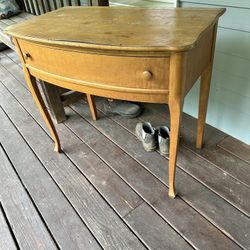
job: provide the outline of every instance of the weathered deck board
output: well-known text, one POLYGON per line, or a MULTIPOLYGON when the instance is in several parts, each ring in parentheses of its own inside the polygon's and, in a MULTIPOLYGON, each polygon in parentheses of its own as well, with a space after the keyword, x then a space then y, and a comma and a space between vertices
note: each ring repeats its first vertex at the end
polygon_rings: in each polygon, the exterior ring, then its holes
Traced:
MULTIPOLYGON (((79 103, 66 110, 70 117, 66 123, 57 126, 64 152, 61 156, 52 151, 53 143, 49 137, 48 131, 33 101, 24 81, 18 58, 12 51, 8 50, 0 54, 0 79, 4 82, 0 84, 0 103, 6 113, 3 125, 6 130, 0 130, 0 139, 9 152, 9 156, 15 167, 20 161, 21 156, 28 154, 27 158, 22 158, 21 165, 15 169, 25 186, 45 223, 58 245, 64 249, 67 243, 67 249, 78 248, 84 249, 80 243, 87 239, 94 240, 88 249, 112 249, 145 247, 151 249, 188 249, 193 247, 197 249, 250 249, 250 220, 240 209, 230 205, 230 190, 224 190, 224 198, 219 197, 213 181, 210 185, 210 178, 221 172, 228 175, 227 180, 232 179, 247 188, 249 187, 247 172, 248 163, 230 152, 215 146, 229 136, 209 126, 206 127, 205 146, 204 150, 196 150, 194 146, 196 120, 185 114, 182 129, 182 145, 180 154, 185 156, 183 162, 179 163, 180 167, 186 171, 177 168, 177 187, 180 193, 175 200, 167 198, 167 168, 168 160, 157 153, 145 153, 140 144, 133 135, 136 122, 150 118, 158 122, 166 121, 166 106, 160 105, 147 105, 144 113, 139 119, 129 120, 117 117, 106 118, 100 111, 100 120, 93 123, 87 104, 79 103), (117 240, 125 232, 128 245, 118 244, 110 235, 118 235, 117 240), (100 219, 100 215, 109 215, 111 225, 100 227, 100 222, 105 224, 107 220, 100 219), (66 206, 59 203, 64 209, 56 209, 57 201, 54 197, 61 197, 66 206), (84 227, 83 231, 87 229, 87 236, 77 232, 83 227, 71 227, 78 222, 84 227), (63 218, 64 224, 69 224, 66 230, 57 216, 61 213, 69 214, 63 218), (198 168, 211 167, 213 164, 216 170, 203 172, 198 168), (198 176, 187 161, 195 162, 198 176), (40 200, 41 194, 50 189, 49 195, 40 200), (123 228, 112 226, 118 222, 123 228), (94 207, 94 212, 89 212, 89 206, 94 207), (39 173, 43 175, 42 179, 38 179, 39 173), (192 158, 188 157, 191 151, 192 158), (101 206, 97 204, 101 200, 101 206)), ((237 195, 233 195, 236 204, 243 200, 243 208, 247 203, 248 197, 239 196, 240 200, 236 200, 237 195)), ((225 177, 217 176, 218 181, 225 177)), ((232 190, 239 192, 241 187, 232 190)))
MULTIPOLYGON (((188 121, 186 121, 191 119, 186 115, 183 116, 187 118, 183 122, 184 124, 181 130, 182 136, 181 144, 181 148, 180 152, 184 152, 184 154, 179 154, 179 165, 187 171, 193 176, 201 181, 202 181, 220 195, 232 203, 232 204, 241 209, 249 216, 250 212, 250 200, 247 199, 245 206, 240 207, 242 206, 241 200, 244 200, 244 197, 250 196, 250 190, 241 185, 238 185, 238 181, 233 178, 232 180, 231 176, 236 176, 235 172, 235 168, 228 169, 233 171, 232 175, 227 177, 225 172, 218 171, 218 165, 210 164, 199 157, 194 156, 192 153, 186 150, 182 146, 183 144, 192 151, 197 153, 198 150, 193 150, 195 143, 195 132, 194 134, 196 128, 195 124, 188 121), (193 141, 193 145, 191 146, 186 143, 188 141, 193 141), (191 158, 193 163, 194 164, 187 164, 191 158), (214 179, 209 177, 214 176, 214 179), (190 123, 193 125, 191 128, 190 123), (227 192, 231 189, 230 193, 227 192)), ((161 109, 150 110, 150 116, 149 113, 149 107, 145 112, 139 119, 143 121, 148 121, 154 124, 156 120, 156 126, 164 124, 169 119, 168 114, 169 113, 159 112, 161 109)), ((207 144, 205 144, 205 149, 210 152, 212 152, 211 147, 207 145, 214 145, 224 137, 224 133, 220 132, 213 132, 216 130, 208 125, 205 131, 207 131, 208 138, 204 137, 207 144), (211 136, 211 134, 216 135, 218 136, 211 136), (211 140, 214 142, 211 144, 211 140)), ((198 155, 203 156, 203 150, 201 150, 198 155)), ((245 177, 249 178, 250 173, 245 177)), ((223 155, 220 154, 221 159, 223 155)))
MULTIPOLYGON (((76 163, 78 163, 78 167, 83 171, 85 175, 89 176, 89 179, 92 180, 95 185, 101 189, 99 193, 103 193, 103 190, 107 184, 105 184, 103 188, 103 183, 105 183, 105 180, 111 182, 111 186, 109 185, 109 194, 108 192, 109 203, 119 212, 124 216, 125 214, 121 205, 117 207, 118 202, 122 203, 124 201, 131 204, 129 209, 132 209, 133 202, 132 198, 140 201, 135 195, 135 193, 129 192, 128 188, 127 188, 122 185, 123 181, 120 180, 121 183, 113 183, 117 185, 111 194, 110 189, 112 185, 113 180, 102 177, 102 185, 98 184, 96 185, 97 182, 96 177, 101 178, 101 176, 97 176, 98 172, 102 166, 99 159, 99 161, 95 162, 95 158, 83 144, 83 143, 79 144, 75 138, 74 140, 74 135, 72 135, 65 133, 66 127, 63 129, 59 129, 61 133, 60 134, 64 133, 63 137, 65 142, 69 143, 69 136, 71 136, 70 142, 72 142, 74 146, 74 150, 79 150, 76 155, 74 152, 67 152, 67 148, 65 149, 70 158, 75 159, 76 163), (91 165, 87 161, 86 157, 91 157, 92 161, 91 160, 91 165), (116 191, 121 197, 116 196, 116 191), (79 155, 79 151, 85 152, 79 155), (121 200, 122 197, 126 198, 126 200, 121 200), (93 167, 96 170, 93 173, 93 167), (114 197, 109 197, 114 194, 114 197)), ((185 246, 187 249, 189 246, 182 238, 175 233, 173 229, 169 228, 169 236, 170 238, 168 244, 174 244, 174 242, 178 243, 181 246, 185 246)), ((31 102, 29 108, 33 108, 33 112, 36 112, 36 116, 39 115, 36 109, 33 104, 33 100, 29 99, 31 102)), ((142 241, 146 241, 147 235, 138 235, 142 241)), ((166 228, 165 222, 162 221, 162 225, 160 224, 158 225, 166 228)), ((17 86, 14 91, 16 94, 19 86, 17 86)), ((110 173, 107 177, 111 178, 112 176, 110 173)), ((26 102, 23 100, 28 100, 24 97, 22 102, 26 102)), ((58 127, 63 127, 63 125, 59 125, 58 127)), ((152 241, 151 246, 155 243, 152 241)), ((104 192, 104 196, 108 194, 104 192)), ((108 173, 107 169, 105 173, 108 173)), ((31 146, 34 148, 34 145, 31 146)), ((128 226, 132 227, 131 225, 128 226)), ((54 154, 54 152, 51 153, 54 154)), ((47 154, 50 155, 50 153, 47 154)), ((143 213, 143 211, 140 212, 143 213)))
MULTIPOLYGON (((6 69, 8 73, 9 72, 10 72, 12 76, 20 82, 24 87, 28 89, 27 84, 26 84, 23 72, 18 65, 13 63, 13 61, 2 53, 0 53, 0 65, 6 69)), ((6 74, 6 77, 10 76, 8 75, 10 74, 6 74)))
MULTIPOLYGON (((88 148, 75 136, 63 125, 58 125, 59 129, 60 135, 62 142, 69 143, 69 145, 74 145, 74 152, 66 152, 70 158, 93 184, 99 189, 101 193, 105 198, 109 200, 115 210, 119 212, 122 217, 139 204, 141 200, 138 195, 134 192, 107 166, 88 148)), ((31 113, 35 118, 41 122, 45 129, 47 128, 44 124, 42 119, 36 108, 33 104, 33 100, 30 99, 30 95, 27 90, 25 96, 18 90, 22 88, 18 84, 7 81, 6 83, 9 87, 13 86, 12 90, 15 95, 24 106, 28 108, 31 113)))
POLYGON ((17 66, 21 67, 21 62, 19 58, 17 53, 15 51, 11 50, 6 50, 2 52, 2 53, 8 57, 16 64, 17 64, 17 66))
MULTIPOLYGON (((5 212, 20 248, 25 249, 57 249, 56 245, 47 229, 33 204, 21 183, 3 149, 0 144, 0 171, 1 173, 0 178, 1 188, 0 195, 2 206, 5 212)), ((1 114, 3 112, 0 110, 1 114)))
MULTIPOLYGON (((213 190, 218 194, 226 199, 236 207, 242 211, 248 216, 250 215, 250 198, 246 199, 245 197, 250 197, 250 189, 244 185, 238 185, 238 181, 228 175, 224 175, 224 173, 217 168, 214 164, 210 164, 209 162, 204 160, 191 151, 180 145, 180 148, 178 154, 177 163, 181 169, 188 173, 195 178, 213 190)), ((128 129, 132 133, 134 133, 134 129, 137 123, 144 119, 143 113, 139 119, 134 119, 130 120, 117 116, 113 117, 112 119, 128 129)), ((139 157, 136 155, 134 157, 144 164, 146 159, 152 166, 156 161, 158 165, 158 162, 163 158, 155 154, 153 155, 147 154, 147 156, 139 157)), ((160 117, 155 117, 153 112, 151 116, 147 121, 151 122, 158 121, 163 122, 160 117)), ((127 152, 132 151, 129 147, 126 147, 127 152)), ((103 106, 98 102, 99 109, 103 106)), ((101 125, 104 129, 105 124, 101 125)), ((116 131, 114 127, 112 131, 116 131)), ((113 124, 109 126, 114 126, 113 124)), ((119 137, 117 132, 117 137, 119 137)), ((135 146, 134 150, 137 148, 135 146)), ((167 163, 165 161, 165 166, 167 163)), ((121 131, 118 133, 122 133, 121 131)))
POLYGON ((64 154, 57 154, 49 147, 53 145, 51 140, 44 132, 15 100, 11 95, 0 86, 0 103, 8 113, 12 121, 25 139, 32 148, 40 160, 46 168, 62 191, 68 198, 72 205, 96 238, 104 248, 115 249, 144 249, 144 246, 140 242, 117 215, 102 198, 99 194, 86 179, 84 176, 79 174, 80 173, 64 154), (43 140, 43 144, 39 143, 43 140))
POLYGON ((6 220, 4 215, 3 212, 1 204, 0 205, 0 250, 7 250, 5 249, 12 250, 16 250, 17 248, 14 240, 12 236, 6 220))
POLYGON ((67 155, 71 160, 77 167, 86 178, 90 181, 101 194, 109 203, 116 212, 122 217, 123 217, 139 205, 143 201, 121 178, 111 170, 107 164, 106 164, 89 148, 76 136, 70 131, 67 127, 59 125, 58 133, 60 133, 61 142, 65 145, 69 145, 64 148, 67 155), (73 145, 74 150, 68 146, 73 145))
MULTIPOLYGON (((64 249, 80 249, 84 247, 88 247, 88 249, 100 249, 99 245, 81 220, 77 215, 60 190, 32 152, 29 147, 24 141, 1 109, 0 110, 1 123, 0 126, 1 130, 0 139, 8 153, 21 179, 35 203, 58 245, 64 249)), ((25 229, 21 232, 25 233, 25 229)), ((30 248, 34 250, 38 248, 30 248)))
MULTIPOLYGON (((214 242, 217 242, 218 249, 223 249, 224 246, 226 250, 227 248, 233 249, 238 249, 236 245, 232 244, 230 241, 225 243, 225 238, 217 229, 213 229, 213 226, 206 222, 207 221, 200 216, 201 218, 198 217, 202 222, 200 226, 197 225, 195 226, 199 228, 197 230, 190 232, 193 236, 189 238, 194 238, 191 240, 197 241, 197 232, 201 238, 203 233, 207 235, 202 237, 208 240, 206 240, 206 245, 211 245, 211 247, 215 247, 214 243, 210 242, 211 237, 211 235, 214 240, 214 242)), ((145 180, 139 182, 141 173, 137 176, 135 170, 131 169, 132 170, 130 174, 133 178, 133 182, 138 183, 145 188, 146 186, 149 193, 147 198, 152 199, 151 197, 153 197, 162 192, 162 189, 166 190, 164 193, 168 193, 167 192, 166 188, 162 187, 164 186, 158 182, 160 184, 148 182, 147 179, 143 179, 145 180), (158 186, 159 186, 159 184, 161 188, 158 190, 154 188, 158 186)), ((79 117, 77 123, 81 127, 85 125, 85 130, 85 134, 91 136, 89 137, 94 138, 94 142, 96 145, 96 140, 100 142, 99 138, 94 136, 96 134, 90 133, 89 134, 87 129, 86 124, 79 123, 79 117)), ((124 162, 122 165, 122 163, 124 159, 123 157, 122 159, 118 153, 117 158, 113 158, 121 166, 119 167, 123 168, 125 172, 127 170, 124 165, 124 162)), ((110 152, 109 147, 105 147, 109 150, 106 152, 105 150, 104 153, 109 153, 112 159, 113 154, 110 153, 114 151, 112 149, 111 147, 111 152, 110 152)), ((51 159, 51 153, 51 149, 49 149, 46 155, 48 157, 51 159)), ((130 162, 125 161, 125 165, 126 164, 133 167, 130 162)), ((148 175, 149 180, 153 178, 154 179, 152 175, 148 175)), ((45 137, 41 140, 46 144, 45 137)), ((179 227, 183 226, 182 225, 181 221, 179 221, 179 227)), ((32 149, 36 148, 31 142, 32 149)), ((193 220, 193 216, 192 216, 190 216, 189 220, 193 220)), ((11 105, 15 105, 14 104, 10 102, 10 100, 8 101, 11 105)), ((70 120, 74 120, 72 116, 70 120)), ((191 210, 191 215, 194 213, 191 210)), ((176 216, 174 217, 176 217, 180 214, 176 214, 176 216)), ((29 124, 33 124, 30 121, 29 124)), ((155 201, 153 198, 152 203, 154 201, 155 201)), ((39 136, 37 133, 35 135, 39 136)), ((52 152, 53 155, 55 153, 53 152, 52 152)), ((200 242, 199 244, 197 243, 199 247, 200 242)), ((93 128, 91 128, 92 130, 93 132, 93 128)), ((80 130, 84 132, 84 130, 80 130)), ((102 145, 100 144, 100 146, 104 146, 102 145)), ((61 166, 64 164, 60 164, 61 166)), ((126 173, 124 172, 124 174, 128 174, 126 173)), ((144 171, 146 174, 147 172, 144 171)), ((56 177, 53 178, 57 179, 56 177)), ((76 207, 75 203, 74 206, 76 207)), ((142 177, 144 177, 143 174, 142 177)), ((75 189, 77 189, 76 186, 75 189)), ((188 205, 187 208, 188 210, 188 205)))
POLYGON ((215 148, 208 148, 210 149, 204 148, 200 153, 204 158, 212 163, 219 168, 224 171, 224 175, 225 175, 229 174, 239 182, 242 184, 247 185, 250 189, 250 164, 244 161, 223 149, 217 146, 213 147, 215 148))
POLYGON ((231 137, 228 137, 226 138, 217 145, 222 148, 235 155, 241 159, 242 159, 248 163, 250 164, 250 145, 243 143, 236 139, 231 137))
MULTIPOLYGON (((238 180, 249 186, 250 182, 250 174, 249 170, 250 166, 246 163, 237 157, 229 153, 228 153, 216 146, 218 142, 219 144, 224 138, 225 142, 229 136, 227 136, 222 132, 208 125, 205 126, 204 146, 202 150, 198 150, 195 148, 196 132, 196 119, 191 118, 189 115, 183 114, 183 121, 181 129, 181 136, 182 134, 181 144, 185 146, 212 163, 218 168, 226 172, 238 180)), ((157 107, 153 109, 153 105, 144 104, 146 108, 145 111, 140 118, 144 121, 150 121, 156 126, 164 124, 169 124, 169 113, 165 105, 154 105, 157 107)), ((248 154, 250 154, 250 148, 249 150, 248 154)))
POLYGON ((187 250, 189 249, 193 249, 192 247, 187 245, 185 241, 173 240, 177 238, 177 233, 170 229, 170 226, 152 210, 152 208, 144 202, 127 215, 125 218, 127 220, 138 235, 145 235, 144 239, 147 246, 151 249, 164 250, 168 249, 175 250, 183 249, 187 250), (169 237, 167 241, 162 241, 165 237, 169 237))
MULTIPOLYGON (((245 216, 242 217, 242 213, 236 209, 212 192, 177 168, 177 190, 182 190, 181 196, 191 205, 222 230, 227 231, 229 235, 241 245, 245 246, 249 244, 248 234, 245 234, 248 230, 250 223, 249 219, 245 216), (237 229, 232 226, 238 223, 243 226, 237 229), (207 207, 207 200, 211 201, 207 207)), ((147 174, 141 169, 139 164, 133 161, 128 161, 126 154, 119 153, 121 155, 114 154, 117 150, 112 149, 108 155, 104 148, 107 150, 112 148, 112 144, 99 133, 92 132, 92 137, 87 141, 87 134, 93 131, 83 120, 81 123, 85 130, 78 129, 75 125, 74 131, 89 145, 98 152, 101 157, 114 168, 119 171, 119 175, 123 175, 126 180, 139 192, 143 194, 144 199, 150 201, 160 199, 160 190, 165 190, 161 188, 156 180, 152 181, 153 176, 146 178, 147 174), (149 183, 151 187, 145 186, 144 183, 149 183), (97 139, 99 143, 97 145, 93 142, 97 139), (130 165, 130 171, 128 167, 130 165)), ((99 129, 103 134, 111 139, 128 154, 136 159, 148 170, 156 176, 163 182, 167 183, 167 160, 155 152, 145 154, 143 149, 138 141, 127 131, 99 113, 100 119, 94 123, 91 119, 88 107, 84 109, 84 104, 77 104, 73 106, 76 111, 88 120, 91 124, 99 129)), ((206 239, 206 237, 212 238, 212 236, 199 235, 202 234, 201 228, 208 228, 202 219, 197 216, 197 220, 192 233, 185 230, 187 234, 191 233, 188 238, 193 240, 197 239, 197 235, 206 239), (191 237, 194 233, 194 239, 191 237)), ((178 227, 182 221, 178 221, 178 214, 173 211, 170 217, 169 212, 164 214, 174 227, 178 227)), ((184 205, 179 205, 185 207, 190 216, 185 218, 188 220, 194 217, 193 212, 184 205)), ((73 116, 70 112, 71 118, 64 124, 70 124, 73 130, 73 116)), ((169 202, 167 199, 165 206, 169 207, 169 202)), ((210 232, 213 236, 213 231, 211 228, 210 232)), ((129 121, 133 123, 134 119, 129 121)), ((74 124, 80 123, 75 121, 74 124)))
MULTIPOLYGON (((149 194, 147 197, 148 199, 152 199, 155 195, 154 194, 159 192, 153 188, 151 188, 155 186, 155 184, 148 186, 149 194)), ((7 85, 5 85, 9 87, 13 84, 12 93, 13 93, 17 94, 18 90, 18 87, 14 84, 9 81, 10 82, 6 82, 7 85)), ((93 128, 90 128, 88 133, 84 133, 88 135, 90 135, 90 137, 94 139, 94 143, 96 140, 100 141, 91 134, 91 130, 93 130, 93 128)), ((82 126, 84 126, 85 127, 85 132, 88 131, 86 125, 79 123, 79 121, 75 122, 75 124, 79 124, 78 125, 81 130, 82 126)), ((203 228, 204 232, 202 233, 205 234, 205 230, 211 226, 208 226, 201 225, 200 228, 203 228)), ((134 177, 134 181, 137 182, 135 173, 131 172, 131 173, 134 177)), ((218 232, 216 229, 214 235, 217 234, 218 234, 218 232)), ((103 146, 99 149, 103 150, 103 146)), ((153 202, 156 200, 151 200, 149 201, 153 202)), ((24 100, 28 99, 24 97, 23 100, 24 100)), ((125 169, 123 165, 125 164, 120 165, 125 169)), ((197 236, 195 235, 192 237, 194 238, 197 236)), ((112 157, 112 153, 110 157, 111 159, 112 157)), ((130 165, 132 164, 128 163, 126 164, 130 165)), ((145 181, 143 182, 147 183, 149 182, 145 181)), ((117 157, 113 159, 116 160, 117 157)), ((219 236, 219 239, 220 239, 221 236, 219 236)), ((32 107, 35 108, 31 104, 32 107)), ((73 119, 71 117, 71 119, 69 121, 73 119)), ((222 239, 221 242, 224 242, 223 241, 222 239)), ((84 132, 84 130, 82 130, 83 132, 84 132)), ((106 153, 107 155, 108 153, 108 152, 106 153)), ((178 216, 178 215, 179 214, 175 215, 178 216)), ((21 101, 21 96, 20 99, 21 101)), ((220 240, 217 241, 219 241, 220 243, 220 240)), ((14 80, 13 78, 12 80, 14 80)), ((36 119, 38 119, 37 117, 36 119)), ((105 151, 103 152, 105 153, 105 151)), ((204 224, 206 225, 206 223, 204 224)), ((179 226, 181 226, 180 224, 179 226)), ((207 235, 206 237, 208 237, 207 235)), ((223 239, 223 237, 221 238, 223 239)), ((208 242, 208 239, 207 240, 208 242)))

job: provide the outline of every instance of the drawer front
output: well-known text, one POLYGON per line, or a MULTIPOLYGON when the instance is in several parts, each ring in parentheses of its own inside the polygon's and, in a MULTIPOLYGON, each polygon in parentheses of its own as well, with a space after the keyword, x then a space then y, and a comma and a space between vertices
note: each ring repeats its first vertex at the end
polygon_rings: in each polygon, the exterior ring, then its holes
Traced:
POLYGON ((166 90, 168 89, 169 65, 169 57, 162 58, 148 57, 138 57, 116 56, 105 55, 89 54, 77 51, 65 50, 58 48, 44 46, 21 40, 19 40, 19 45, 24 56, 27 67, 40 70, 40 72, 45 72, 55 76, 60 76, 79 81, 90 83, 94 83, 94 86, 106 86, 122 88, 166 90))

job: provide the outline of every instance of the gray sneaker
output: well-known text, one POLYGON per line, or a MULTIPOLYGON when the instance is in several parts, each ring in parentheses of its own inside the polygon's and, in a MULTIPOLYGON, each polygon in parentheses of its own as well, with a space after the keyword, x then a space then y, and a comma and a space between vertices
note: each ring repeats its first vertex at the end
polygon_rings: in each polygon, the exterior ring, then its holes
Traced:
POLYGON ((158 140, 159 150, 161 155, 168 155, 169 153, 169 147, 170 135, 170 131, 168 127, 166 126, 160 126, 158 129, 158 140))
POLYGON ((137 104, 125 101, 115 100, 110 100, 106 99, 104 103, 104 113, 107 115, 119 115, 128 118, 134 118, 141 114, 142 108, 137 104))
POLYGON ((135 132, 137 138, 141 141, 143 146, 146 151, 153 151, 155 150, 157 145, 155 135, 155 130, 149 122, 145 122, 147 123, 139 123, 136 125, 135 132))

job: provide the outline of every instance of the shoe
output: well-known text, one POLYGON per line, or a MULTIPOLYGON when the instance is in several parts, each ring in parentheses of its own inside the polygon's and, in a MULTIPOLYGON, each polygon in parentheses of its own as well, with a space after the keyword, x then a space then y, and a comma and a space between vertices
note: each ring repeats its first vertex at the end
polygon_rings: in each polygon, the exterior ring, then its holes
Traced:
POLYGON ((169 155, 169 149, 170 135, 170 131, 168 127, 166 126, 160 126, 158 129, 158 142, 160 154, 165 156, 168 155, 169 155))
POLYGON ((156 149, 157 145, 156 139, 155 134, 156 136, 155 130, 149 122, 145 122, 147 123, 139 123, 136 125, 135 132, 137 138, 141 141, 143 146, 146 151, 153 151, 156 149))
POLYGON ((134 103, 129 102, 125 101, 115 100, 110 100, 106 99, 104 103, 104 113, 107 115, 119 115, 123 117, 130 118, 134 118, 141 114, 142 110, 140 106, 134 103))

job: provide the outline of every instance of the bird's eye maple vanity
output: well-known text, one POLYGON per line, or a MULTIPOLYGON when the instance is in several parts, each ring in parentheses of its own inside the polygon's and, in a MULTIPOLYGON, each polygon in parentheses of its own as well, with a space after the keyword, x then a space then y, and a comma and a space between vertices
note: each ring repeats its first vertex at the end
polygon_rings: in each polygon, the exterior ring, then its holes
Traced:
POLYGON ((175 187, 174 183, 179 134, 184 98, 195 82, 201 76, 197 138, 196 147, 201 149, 207 107, 217 29, 218 18, 224 13, 226 9, 196 9, 188 8, 166 9, 159 9, 116 7, 66 7, 34 18, 20 24, 9 27, 5 32, 12 37, 22 62, 24 72, 27 83, 39 109, 49 128, 55 143, 55 150, 60 152, 61 148, 58 136, 50 116, 47 111, 36 83, 35 77, 55 85, 81 92, 86 93, 92 114, 95 119, 95 105, 90 95, 94 95, 131 101, 169 104, 170 114, 170 132, 169 179, 169 197, 175 197, 175 187))

